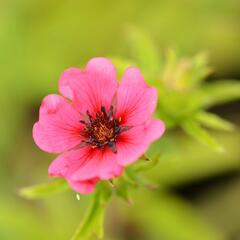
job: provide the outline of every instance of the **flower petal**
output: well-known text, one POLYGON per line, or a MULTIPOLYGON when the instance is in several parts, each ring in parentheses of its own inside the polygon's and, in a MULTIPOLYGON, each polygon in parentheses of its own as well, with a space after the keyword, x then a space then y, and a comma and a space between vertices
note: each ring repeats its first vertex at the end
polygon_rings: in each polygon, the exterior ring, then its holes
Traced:
POLYGON ((135 161, 142 155, 144 154, 148 146, 146 142, 144 140, 144 128, 145 127, 142 126, 138 127, 134 127, 118 136, 117 143, 117 161, 120 165, 125 166, 126 166, 135 161))
POLYGON ((144 126, 144 138, 146 142, 151 143, 160 138, 164 132, 165 130, 165 126, 163 122, 161 120, 157 119, 152 119, 148 121, 147 121, 145 125, 144 126))
POLYGON ((74 80, 74 79, 78 79, 81 75, 81 70, 77 68, 69 68, 64 71, 59 80, 59 90, 62 95, 72 100, 73 98, 73 92, 70 86, 70 82, 74 80))
POLYGON ((144 79, 139 70, 136 68, 131 67, 126 70, 121 81, 119 88, 117 92, 117 117, 121 117, 122 121, 122 124, 135 126, 144 123, 150 116, 154 111, 156 107, 157 101, 157 90, 153 87, 148 87, 144 81, 144 79))
POLYGON ((117 161, 117 157, 115 153, 114 153, 107 147, 108 148, 104 149, 104 152, 98 151, 95 157, 96 157, 96 161, 98 158, 99 164, 99 169, 98 176, 102 179, 110 179, 117 176, 121 175, 122 171, 123 171, 123 167, 118 164, 117 161))
POLYGON ((128 131, 125 132, 120 135, 119 136, 117 144, 117 160, 120 165, 125 166, 126 166, 136 161, 141 156, 146 152, 150 144, 157 139, 163 134, 165 128, 163 123, 159 120, 152 120, 152 119, 147 121, 144 125, 138 127, 134 127, 128 131))
POLYGON ((85 180, 96 177, 102 179, 110 179, 114 177, 119 176, 122 172, 123 168, 117 163, 116 154, 112 153, 110 149, 106 148, 104 149, 97 149, 91 152, 88 157, 84 164, 82 164, 80 168, 74 173, 71 179, 74 181, 80 181, 85 180))
POLYGON ((54 176, 63 177, 67 179, 71 177, 71 175, 77 171, 82 165, 84 165, 87 160, 89 155, 92 150, 90 147, 83 147, 85 148, 81 148, 74 150, 69 151, 62 154, 57 157, 50 165, 48 169, 48 173, 50 176, 54 176))
POLYGON ((65 153, 61 155, 51 163, 48 171, 50 176, 56 176, 63 177, 71 181, 86 181, 90 179, 98 178, 103 179, 110 179, 116 176, 118 176, 122 173, 123 167, 118 164, 116 158, 116 154, 112 153, 110 149, 106 148, 107 149, 93 149, 90 147, 85 147, 77 150, 73 150, 65 153))
POLYGON ((39 120, 33 127, 33 137, 35 142, 42 150, 53 153, 58 153, 74 147, 79 144, 81 140, 80 133, 83 126, 79 121, 80 117, 79 113, 62 97, 57 95, 47 95, 42 102, 40 109, 39 120))
POLYGON ((74 150, 69 152, 67 152, 57 157, 50 165, 48 169, 48 172, 50 176, 61 177, 65 178, 68 182, 71 187, 76 191, 84 194, 92 192, 95 188, 96 184, 99 180, 98 178, 94 178, 82 181, 73 181, 71 178, 72 174, 76 172, 84 162, 85 158, 84 157, 87 153, 88 155, 89 148, 82 148, 75 151, 74 150))
POLYGON ((59 84, 61 93, 71 98, 73 97, 73 103, 81 113, 85 114, 87 110, 91 113, 95 113, 95 112, 100 110, 101 106, 104 106, 108 109, 116 92, 117 84, 116 71, 113 64, 108 60, 104 58, 94 58, 88 62, 85 70, 83 71, 73 68, 66 70, 60 79, 59 84))
POLYGON ((99 179, 95 178, 96 179, 93 179, 85 181, 74 181, 68 180, 69 185, 77 192, 81 193, 82 194, 87 194, 93 192, 99 179))

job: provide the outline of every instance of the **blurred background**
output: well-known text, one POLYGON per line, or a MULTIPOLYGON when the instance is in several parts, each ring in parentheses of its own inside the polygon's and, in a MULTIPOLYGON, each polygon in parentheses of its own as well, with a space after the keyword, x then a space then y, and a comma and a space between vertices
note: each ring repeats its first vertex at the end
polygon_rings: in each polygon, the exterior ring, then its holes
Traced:
MULTIPOLYGON (((47 169, 50 162, 55 156, 43 152, 37 148, 32 139, 32 126, 38 118, 38 111, 42 98, 49 93, 57 92, 57 81, 62 71, 71 66, 81 66, 94 56, 113 56, 130 58, 131 54, 126 43, 128 25, 132 24, 144 29, 153 37, 161 56, 169 46, 176 48, 181 55, 193 55, 200 51, 208 51, 210 64, 214 72, 208 80, 210 82, 216 79, 240 79, 240 2, 236 0, 196 0, 144 1, 130 0, 115 1, 105 0, 101 1, 25 0, 0 0, 0 73, 1 77, 0 98, 1 113, 0 126, 0 240, 69 239, 82 217, 85 209, 92 196, 82 196, 80 201, 77 201, 75 192, 70 191, 41 200, 31 201, 19 197, 17 193, 22 186, 48 181, 47 169)), ((239 126, 232 132, 212 132, 225 149, 225 153, 217 153, 190 138, 179 129, 169 130, 159 143, 160 152, 163 148, 163 155, 157 166, 146 175, 161 186, 159 190, 153 191, 138 189, 131 192, 134 203, 131 207, 120 199, 114 198, 108 208, 105 227, 106 231, 105 240, 199 240, 216 240, 214 239, 240 240, 240 119, 239 102, 233 101, 222 105, 209 109, 239 126)))

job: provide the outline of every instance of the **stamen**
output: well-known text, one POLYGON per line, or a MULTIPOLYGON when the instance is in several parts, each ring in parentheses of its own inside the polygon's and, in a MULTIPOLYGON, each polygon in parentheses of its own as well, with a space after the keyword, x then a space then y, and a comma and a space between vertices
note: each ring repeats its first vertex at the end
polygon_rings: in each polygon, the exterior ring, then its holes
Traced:
POLYGON ((110 148, 113 153, 117 153, 116 144, 116 142, 109 142, 108 145, 109 149, 110 148))
POLYGON ((86 111, 88 117, 89 117, 90 122, 93 122, 94 120, 94 119, 91 115, 89 111, 87 109, 87 113, 86 111))
POLYGON ((88 119, 84 120, 80 120, 80 123, 84 124, 85 126, 80 134, 82 136, 86 138, 82 141, 81 146, 86 146, 90 145, 93 149, 97 148, 101 148, 106 146, 110 148, 113 153, 117 153, 116 143, 118 135, 130 129, 132 127, 130 126, 120 126, 121 118, 120 116, 117 120, 115 117, 114 111, 114 107, 110 105, 110 109, 107 113, 105 106, 101 106, 100 111, 96 112, 95 114, 95 118, 91 115, 89 111, 86 111, 86 116, 87 114, 88 119))
POLYGON ((81 144, 77 147, 82 148, 88 146, 88 143, 84 142, 80 143, 81 144))
POLYGON ((113 106, 111 104, 110 109, 110 111, 109 112, 108 117, 113 117, 113 106))
POLYGON ((85 124, 87 123, 83 120, 78 121, 83 124, 85 124))
POLYGON ((121 133, 127 131, 133 127, 131 126, 121 126, 120 129, 119 133, 121 133))
POLYGON ((101 106, 101 111, 104 115, 106 118, 107 116, 106 110, 104 106, 101 106))

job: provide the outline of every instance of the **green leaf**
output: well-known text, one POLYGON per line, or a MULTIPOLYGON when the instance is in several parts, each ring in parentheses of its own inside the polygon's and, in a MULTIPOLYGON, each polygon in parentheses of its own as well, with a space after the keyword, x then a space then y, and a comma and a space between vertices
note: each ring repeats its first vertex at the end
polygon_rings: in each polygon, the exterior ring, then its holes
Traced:
POLYGON ((192 58, 192 84, 193 86, 201 82, 206 79, 206 78, 212 71, 212 69, 208 67, 208 55, 205 53, 207 52, 201 52, 192 58))
POLYGON ((118 196, 122 199, 129 204, 132 204, 133 202, 131 197, 129 193, 129 189, 133 187, 134 186, 130 185, 125 181, 123 176, 119 178, 116 185, 116 192, 117 196, 118 196))
POLYGON ((162 78, 161 79, 164 83, 167 86, 171 88, 173 84, 173 82, 175 78, 176 77, 172 75, 174 75, 176 71, 176 67, 178 58, 177 57, 177 53, 175 49, 169 48, 166 52, 166 57, 164 67, 162 74, 162 78))
POLYGON ((195 118, 199 122, 203 125, 212 129, 219 130, 230 131, 234 130, 235 127, 234 126, 231 122, 227 122, 229 121, 223 119, 217 115, 212 113, 205 112, 203 111, 198 113, 195 118))
POLYGON ((201 143, 206 145, 211 148, 217 152, 222 152, 224 151, 223 147, 219 145, 215 139, 204 129, 201 127, 199 123, 194 120, 190 119, 186 120, 181 124, 181 125, 183 129, 186 133, 194 138, 201 143))
POLYGON ((142 160, 141 157, 136 163, 131 166, 131 170, 132 169, 137 172, 146 171, 151 169, 157 165, 158 164, 159 156, 160 158, 160 154, 159 152, 152 158, 151 158, 147 156, 147 158, 146 160, 143 156, 142 160))
POLYGON ((135 188, 138 184, 137 179, 137 175, 135 171, 131 168, 131 166, 130 166, 126 168, 125 169, 125 170, 122 176, 126 182, 130 185, 134 186, 135 188))
POLYGON ((123 177, 127 184, 133 188, 140 187, 148 188, 150 189, 154 189, 158 188, 158 183, 157 183, 148 177, 144 176, 143 174, 139 174, 133 166, 130 166, 126 168, 124 173, 122 177, 123 177))
POLYGON ((49 182, 35 185, 27 187, 20 189, 19 194, 23 197, 29 199, 35 199, 48 197, 49 195, 65 191, 69 189, 69 187, 67 183, 64 179, 57 178, 49 182))
POLYGON ((91 236, 95 235, 100 239, 102 239, 104 234, 104 217, 106 208, 106 204, 111 196, 111 191, 109 188, 108 184, 105 182, 100 182, 97 187, 92 204, 88 210, 84 218, 75 232, 71 240, 86 240, 90 238, 91 236))
POLYGON ((198 93, 202 104, 205 107, 209 107, 213 105, 220 104, 227 102, 233 101, 239 99, 240 99, 240 82, 232 80, 220 80, 213 83, 204 84, 203 86, 198 93))
POLYGON ((176 91, 185 92, 197 88, 200 83, 209 75, 210 69, 207 65, 207 56, 204 52, 197 55, 192 58, 179 58, 176 50, 169 48, 166 54, 166 59, 164 67, 161 78, 162 82, 168 87, 166 88, 176 91))
POLYGON ((129 26, 127 29, 126 39, 130 47, 130 52, 131 50, 134 59, 139 65, 143 71, 143 72, 152 76, 154 76, 160 72, 160 60, 157 48, 156 47, 150 36, 144 31, 143 30, 133 26, 129 26))

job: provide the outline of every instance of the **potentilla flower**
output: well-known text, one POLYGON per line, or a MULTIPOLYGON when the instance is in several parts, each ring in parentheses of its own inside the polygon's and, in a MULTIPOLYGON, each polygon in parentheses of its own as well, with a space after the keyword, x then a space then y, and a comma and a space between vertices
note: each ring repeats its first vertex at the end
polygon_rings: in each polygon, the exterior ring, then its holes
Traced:
POLYGON ((112 63, 108 60, 104 58, 94 58, 88 62, 85 70, 74 68, 67 69, 60 78, 59 83, 59 90, 62 96, 53 94, 45 97, 41 105, 39 115, 39 121, 33 126, 33 136, 36 143, 41 149, 47 152, 60 154, 51 164, 48 171, 50 176, 62 177, 66 179, 71 187, 76 191, 82 193, 88 193, 93 191, 98 181, 104 179, 111 179, 120 175, 125 167, 135 161, 142 155, 143 155, 151 143, 160 137, 163 133, 165 128, 163 122, 151 117, 156 107, 157 99, 157 92, 155 88, 147 86, 142 75, 138 69, 133 67, 127 68, 120 83, 117 82, 116 72, 112 63))

